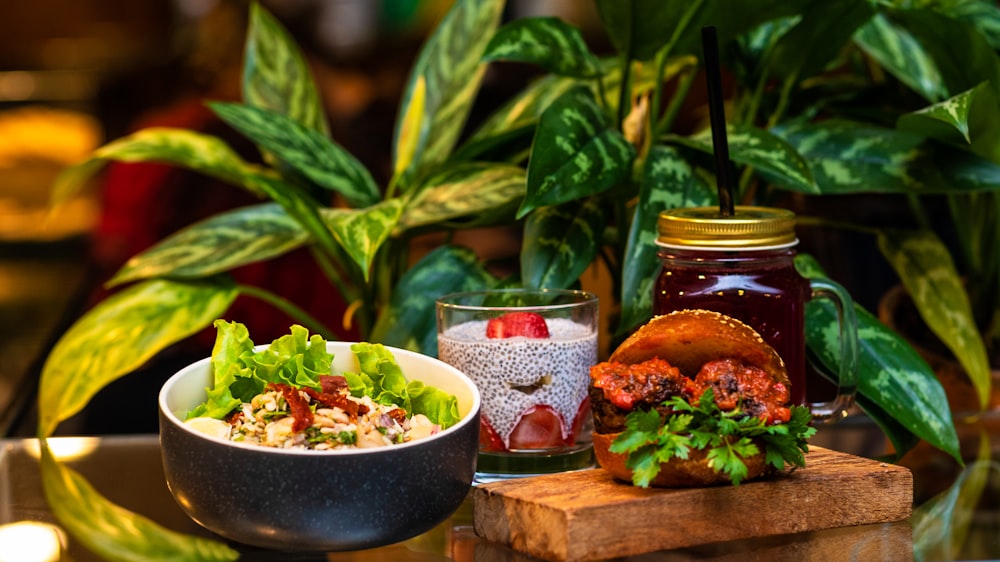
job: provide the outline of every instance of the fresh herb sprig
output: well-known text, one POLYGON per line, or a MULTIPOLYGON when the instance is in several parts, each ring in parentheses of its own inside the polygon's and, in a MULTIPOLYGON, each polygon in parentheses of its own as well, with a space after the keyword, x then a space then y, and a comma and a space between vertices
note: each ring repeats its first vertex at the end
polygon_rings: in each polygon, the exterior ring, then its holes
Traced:
POLYGON ((802 468, 805 464, 804 453, 808 451, 807 439, 817 432, 810 424, 811 414, 807 407, 791 406, 791 418, 787 423, 768 425, 760 418, 748 416, 739 407, 726 411, 721 410, 715 402, 713 390, 708 388, 694 405, 677 395, 663 403, 672 413, 661 420, 660 412, 654 410, 630 412, 625 419, 626 429, 615 439, 610 448, 610 452, 627 454, 626 466, 633 472, 633 484, 646 488, 660 471, 660 464, 675 458, 687 459, 691 450, 707 450, 708 465, 715 471, 725 473, 734 485, 738 485, 749 473, 744 459, 759 454, 758 442, 764 445, 766 463, 781 471, 787 463, 802 468))

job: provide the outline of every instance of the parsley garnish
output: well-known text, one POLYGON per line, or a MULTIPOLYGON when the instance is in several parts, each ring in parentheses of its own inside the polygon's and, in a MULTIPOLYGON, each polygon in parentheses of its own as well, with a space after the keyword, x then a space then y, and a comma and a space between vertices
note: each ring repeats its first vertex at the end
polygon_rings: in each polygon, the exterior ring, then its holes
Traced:
POLYGON ((747 476, 748 469, 743 459, 758 454, 760 450, 757 443, 764 444, 765 462, 781 471, 786 463, 801 467, 805 466, 804 453, 808 451, 807 439, 817 431, 809 426, 811 415, 807 407, 791 406, 791 419, 784 424, 767 425, 760 418, 747 416, 739 407, 729 411, 722 411, 715 402, 713 390, 708 388, 694 406, 679 396, 672 397, 663 404, 673 412, 662 420, 656 410, 630 412, 625 419, 626 429, 615 439, 610 448, 610 452, 627 454, 626 466, 633 471, 633 484, 646 488, 659 472, 661 463, 674 458, 687 459, 691 450, 707 450, 708 465, 717 472, 724 472, 735 486, 747 476))

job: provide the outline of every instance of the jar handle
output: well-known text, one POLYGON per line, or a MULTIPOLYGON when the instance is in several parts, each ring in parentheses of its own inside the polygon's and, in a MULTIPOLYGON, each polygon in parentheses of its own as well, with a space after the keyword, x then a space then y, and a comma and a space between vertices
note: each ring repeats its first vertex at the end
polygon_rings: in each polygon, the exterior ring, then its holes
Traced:
POLYGON ((812 298, 826 298, 835 305, 839 330, 840 357, 837 390, 835 399, 825 402, 808 404, 815 420, 822 422, 833 422, 846 416, 854 402, 857 385, 858 361, 857 323, 853 300, 844 288, 833 280, 818 278, 809 279, 812 298))

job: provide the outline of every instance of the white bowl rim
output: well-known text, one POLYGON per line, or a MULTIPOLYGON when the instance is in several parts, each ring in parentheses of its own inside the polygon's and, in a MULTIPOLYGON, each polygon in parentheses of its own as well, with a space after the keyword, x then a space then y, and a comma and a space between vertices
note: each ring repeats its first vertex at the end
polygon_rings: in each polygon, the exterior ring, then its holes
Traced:
MULTIPOLYGON (((186 366, 173 375, 162 385, 158 395, 158 408, 172 424, 183 431, 218 444, 264 454, 287 455, 304 455, 309 457, 370 455, 388 451, 396 451, 419 446, 438 440, 473 422, 475 415, 481 409, 481 395, 475 383, 466 375, 456 368, 434 357, 417 352, 385 345, 384 347, 395 356, 399 355, 432 362, 462 380, 469 389, 472 400, 468 412, 455 424, 435 434, 405 443, 374 447, 325 450, 303 449, 289 449, 263 446, 232 441, 206 434, 193 429, 186 424, 167 406, 167 397, 173 387, 191 371, 202 368, 211 361, 211 357, 204 358, 186 366)), ((348 346, 358 342, 331 341, 327 344, 342 344, 348 346)), ((256 352, 268 348, 267 344, 253 346, 256 352)))

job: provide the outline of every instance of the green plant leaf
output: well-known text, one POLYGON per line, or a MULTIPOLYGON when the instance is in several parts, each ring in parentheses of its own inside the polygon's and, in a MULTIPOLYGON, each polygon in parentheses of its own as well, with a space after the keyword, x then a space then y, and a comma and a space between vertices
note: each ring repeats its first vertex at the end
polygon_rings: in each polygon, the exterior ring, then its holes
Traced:
POLYGON ((847 120, 831 119, 820 122, 777 128, 773 131, 783 138, 806 159, 822 194, 873 193, 895 193, 924 194, 984 191, 1000 189, 1000 166, 969 152, 946 145, 931 142, 912 134, 847 120))
POLYGON ((714 190, 700 177, 695 174, 687 162, 672 148, 661 145, 653 145, 644 165, 638 203, 630 225, 622 269, 621 308, 618 336, 628 333, 652 316, 652 303, 655 278, 661 264, 657 256, 658 249, 656 245, 658 216, 661 211, 674 208, 711 205, 718 200, 714 190))
POLYGON ((775 76, 780 78, 795 77, 800 80, 823 72, 829 63, 837 57, 856 30, 874 15, 875 7, 867 0, 839 0, 835 2, 813 2, 804 10, 795 25, 782 35, 767 56, 767 65, 775 76))
MULTIPOLYGON (((907 436, 890 434, 894 427, 901 427, 951 456, 961 463, 959 444, 946 395, 943 388, 928 365, 907 342, 859 305, 855 304, 858 327, 858 394, 878 407, 883 412, 897 422, 898 426, 881 425, 895 445, 913 442, 907 436)), ((824 365, 829 373, 839 373, 839 332, 834 305, 826 299, 818 299, 806 303, 806 338, 810 353, 824 365)), ((825 277, 825 273, 812 256, 801 254, 795 257, 796 268, 806 277, 825 277)), ((880 417, 872 416, 877 423, 881 421, 880 417)), ((897 450, 900 456, 906 450, 897 450)))
POLYGON ((293 39, 277 20, 255 0, 250 3, 250 16, 245 47, 242 80, 243 101, 248 105, 273 111, 286 116, 306 127, 327 136, 329 129, 320 94, 303 55, 293 39))
POLYGON ((488 163, 460 163, 445 167, 422 184, 400 218, 398 227, 405 230, 422 226, 446 223, 456 227, 455 219, 470 217, 463 225, 468 226, 484 224, 483 215, 494 215, 497 210, 511 208, 508 216, 513 216, 513 209, 525 194, 525 170, 519 166, 488 163))
POLYGON ((897 128, 903 131, 952 143, 971 143, 969 120, 970 113, 973 101, 978 93, 988 93, 989 87, 987 83, 983 83, 978 86, 943 101, 910 113, 903 114, 897 121, 897 128))
POLYGON ((484 289, 496 285, 497 281, 483 266, 475 253, 471 249, 448 245, 442 245, 430 252, 405 273, 392 291, 391 301, 381 312, 372 331, 371 340, 388 345, 416 351, 437 357, 435 299, 448 293, 484 289))
POLYGON ((938 68, 923 47, 909 31, 894 22, 884 14, 878 13, 867 22, 854 34, 854 43, 883 68, 907 86, 929 101, 937 101, 946 97, 946 91, 938 68))
POLYGON ((606 191, 628 176, 635 153, 634 149, 617 130, 610 127, 587 88, 576 87, 563 94, 542 114, 535 137, 527 173, 527 193, 518 212, 519 219, 540 206, 554 205, 606 191))
POLYGON ((71 535, 89 550, 106 560, 114 562, 188 562, 231 561, 239 558, 240 554, 221 541, 174 532, 141 515, 127 510, 109 501, 90 485, 84 477, 55 459, 46 440, 41 440, 40 470, 43 487, 47 502, 57 519, 71 535))
POLYGON ((675 8, 676 3, 668 3, 661 0, 596 0, 596 6, 605 30, 616 50, 633 60, 649 60, 669 39, 671 34, 666 31, 672 29, 676 14, 671 8, 675 8))
POLYGON ((169 277, 189 279, 209 276, 251 263, 267 260, 284 254, 303 245, 309 237, 299 223, 293 219, 277 204, 270 203, 250 206, 218 214, 183 229, 133 257, 107 282, 110 287, 137 280, 158 277, 169 277))
POLYGON ((110 382, 135 370, 168 346, 187 337, 208 326, 225 312, 237 296, 237 290, 229 279, 217 278, 211 281, 185 282, 162 280, 147 281, 127 288, 100 302, 81 317, 56 342, 43 367, 38 392, 38 437, 48 437, 59 423, 81 410, 94 394, 110 382))
POLYGON ((596 258, 602 242, 602 234, 606 220, 604 207, 606 203, 597 198, 591 198, 561 205, 541 208, 530 214, 525 224, 520 262, 522 283, 527 288, 567 288, 578 282, 579 277, 596 258))
POLYGON ((353 210, 347 209, 324 209, 320 212, 337 241, 361 270, 365 281, 369 279, 373 260, 380 247, 389 237, 402 214, 404 202, 396 197, 364 209, 353 210))
POLYGON ((990 0, 973 0, 964 2, 944 3, 935 6, 948 16, 971 24, 979 31, 994 49, 1000 49, 1000 7, 997 3, 990 0))
POLYGON ((990 397, 991 377, 989 362, 982 337, 976 326, 968 296, 957 272, 948 249, 934 233, 928 230, 910 231, 884 229, 879 231, 878 242, 881 251, 899 276, 926 324, 953 353, 965 370, 977 392, 981 407, 985 408, 990 397))
POLYGON ((972 88, 984 81, 988 81, 996 88, 1000 88, 1000 57, 982 34, 970 23, 938 13, 933 9, 896 10, 892 15, 903 26, 911 32, 937 66, 947 90, 945 95, 953 95, 972 88))
POLYGON ((155 162, 180 166, 215 178, 227 183, 243 187, 258 195, 263 195, 262 191, 254 185, 243 181, 248 176, 259 173, 259 168, 245 162, 224 142, 216 137, 184 129, 164 128, 147 128, 109 143, 95 150, 89 158, 81 163, 66 169, 57 179, 53 191, 52 201, 57 203, 69 200, 83 188, 87 180, 110 160, 125 162, 155 162))
MULTIPOLYGON (((818 194, 819 190, 814 179, 807 160, 791 145, 780 137, 767 131, 754 127, 729 126, 728 139, 732 161, 754 167, 755 171, 771 183, 777 186, 808 194, 818 194)), ((670 135, 668 139, 710 154, 714 154, 711 129, 706 129, 690 137, 670 135)))
MULTIPOLYGON (((498 26, 504 5, 504 0, 457 0, 433 33, 424 44, 412 69, 401 103, 392 146, 398 147, 408 112, 418 82, 424 81, 423 109, 416 141, 411 161, 394 179, 403 191, 408 190, 424 168, 443 161, 448 157, 462 130, 480 84, 485 67, 480 62, 486 47, 498 26)), ((392 156, 394 164, 401 159, 401 155, 397 153, 392 156)))
POLYGON ((240 104, 215 102, 208 105, 222 120, 271 153, 282 162, 300 173, 320 187, 341 194, 353 207, 366 207, 379 201, 381 197, 378 187, 369 172, 354 156, 319 132, 312 130, 281 114, 273 111, 240 104))
POLYGON ((601 75, 601 68, 599 60, 588 48, 579 29, 555 17, 518 18, 500 28, 487 46, 484 56, 484 61, 509 61, 535 64, 554 74, 584 78, 592 78, 601 75))

